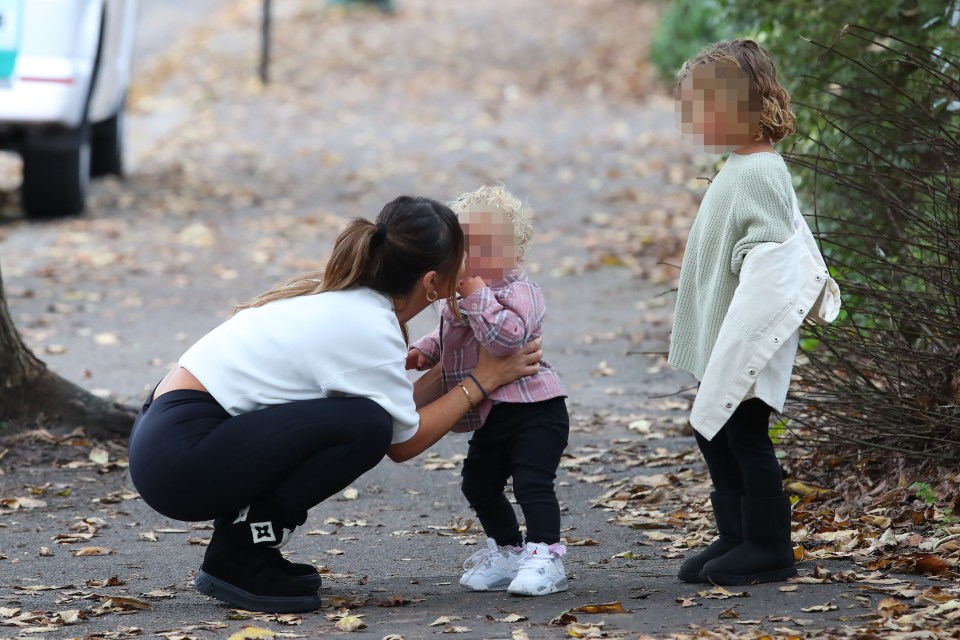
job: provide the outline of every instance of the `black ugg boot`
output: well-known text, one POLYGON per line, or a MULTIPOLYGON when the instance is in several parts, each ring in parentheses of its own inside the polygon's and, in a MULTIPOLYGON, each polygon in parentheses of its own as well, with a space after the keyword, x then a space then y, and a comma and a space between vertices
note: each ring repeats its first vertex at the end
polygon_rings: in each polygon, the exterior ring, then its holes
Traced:
POLYGON ((246 610, 279 613, 310 611, 319 609, 320 601, 315 584, 318 576, 307 584, 302 577, 293 577, 284 572, 278 547, 298 523, 283 523, 276 519, 268 519, 265 514, 244 510, 235 520, 219 519, 215 521, 214 532, 195 582, 195 590, 225 601, 232 605, 246 610))
MULTIPOLYGON (((276 534, 280 538, 275 542, 269 542, 264 538, 272 536, 258 536, 259 542, 266 542, 266 546, 274 551, 277 564, 283 573, 291 579, 299 582, 316 590, 322 586, 322 579, 313 565, 302 563, 295 563, 283 557, 279 549, 287 544, 295 527, 301 525, 306 519, 304 513, 303 517, 297 518, 298 522, 293 523, 276 534)), ((241 510, 237 516, 225 522, 220 522, 221 526, 233 524, 243 527, 250 527, 250 507, 241 510)), ((257 529, 251 528, 251 534, 256 535, 257 529)), ((266 529, 261 525, 260 531, 265 533, 266 529)), ((214 521, 215 529, 220 519, 214 521)))
POLYGON ((743 540, 741 518, 741 494, 736 492, 715 491, 710 494, 710 499, 714 510, 716 526, 719 536, 701 552, 683 562, 678 573, 678 579, 684 582, 693 583, 708 582, 700 576, 701 571, 706 563, 721 556, 741 544, 743 540))
POLYGON ((797 575, 791 539, 791 503, 787 496, 765 497, 745 497, 741 498, 742 527, 744 542, 722 556, 708 562, 700 573, 704 579, 719 585, 739 585, 783 581, 797 575))

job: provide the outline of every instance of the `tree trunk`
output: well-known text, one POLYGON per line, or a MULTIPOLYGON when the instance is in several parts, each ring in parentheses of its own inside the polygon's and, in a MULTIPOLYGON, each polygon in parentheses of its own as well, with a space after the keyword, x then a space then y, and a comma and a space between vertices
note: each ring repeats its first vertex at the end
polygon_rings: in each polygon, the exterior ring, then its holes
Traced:
POLYGON ((41 427, 56 431, 70 431, 77 427, 83 427, 89 435, 104 437, 128 436, 135 414, 131 408, 101 399, 50 371, 24 344, 10 317, 0 274, 0 434, 5 435, 15 431, 41 427))

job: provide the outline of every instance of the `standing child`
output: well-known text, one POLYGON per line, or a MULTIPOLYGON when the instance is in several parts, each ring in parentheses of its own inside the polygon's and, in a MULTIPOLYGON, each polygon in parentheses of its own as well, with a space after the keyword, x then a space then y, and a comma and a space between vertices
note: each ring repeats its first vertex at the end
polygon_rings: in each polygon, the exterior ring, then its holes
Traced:
POLYGON ((767 430, 771 412, 783 410, 803 319, 831 322, 839 311, 839 295, 799 209, 788 169, 772 145, 795 131, 788 92, 778 83, 774 64, 766 51, 749 39, 712 44, 683 65, 679 73, 678 111, 682 132, 710 152, 732 152, 707 189, 690 233, 683 259, 668 362, 693 374, 701 382, 690 418, 714 488, 711 497, 719 537, 704 550, 682 564, 678 576, 681 581, 739 584, 785 580, 797 574, 791 540, 791 502, 783 493, 781 469, 767 430))
MULTIPOLYGON (((462 469, 462 490, 488 537, 485 547, 466 560, 460 584, 475 591, 504 590, 516 595, 544 595, 566 590, 567 582, 561 558, 566 550, 560 539, 560 510, 553 483, 569 433, 569 420, 564 399, 566 394, 557 373, 543 360, 539 372, 476 398, 462 388, 474 408, 452 430, 461 432, 474 431, 462 469), (512 476, 515 497, 523 512, 527 527, 525 547, 513 507, 503 492, 508 478, 512 476)), ((465 276, 458 286, 460 319, 444 307, 438 328, 410 347, 407 367, 423 370, 441 363, 443 391, 462 387, 483 346, 494 355, 510 354, 541 334, 546 307, 540 288, 528 279, 522 267, 523 250, 533 235, 529 212, 517 199, 501 187, 485 187, 463 195, 450 206, 458 215, 466 238, 467 250, 465 276)))

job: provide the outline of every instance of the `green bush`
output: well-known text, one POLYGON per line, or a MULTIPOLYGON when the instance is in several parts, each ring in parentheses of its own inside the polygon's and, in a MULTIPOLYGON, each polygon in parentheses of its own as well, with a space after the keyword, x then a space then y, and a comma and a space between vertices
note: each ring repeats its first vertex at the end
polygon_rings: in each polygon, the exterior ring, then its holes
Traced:
POLYGON ((714 0, 672 0, 665 9, 653 35, 650 54, 651 61, 661 76, 668 81, 672 80, 682 64, 709 43, 723 39, 724 29, 713 18, 718 10, 714 0))
POLYGON ((780 146, 791 166, 805 212, 811 213, 826 256, 843 293, 844 310, 833 326, 806 334, 802 342, 801 385, 791 409, 796 420, 813 429, 811 437, 824 444, 846 443, 883 449, 903 456, 960 459, 960 102, 960 0, 855 0, 754 2, 750 0, 709 0, 709 10, 695 19, 691 8, 673 4, 656 34, 663 50, 697 49, 717 38, 752 37, 773 54, 782 83, 792 94, 799 132, 780 146), (681 29, 695 29, 697 35, 682 35, 681 29))

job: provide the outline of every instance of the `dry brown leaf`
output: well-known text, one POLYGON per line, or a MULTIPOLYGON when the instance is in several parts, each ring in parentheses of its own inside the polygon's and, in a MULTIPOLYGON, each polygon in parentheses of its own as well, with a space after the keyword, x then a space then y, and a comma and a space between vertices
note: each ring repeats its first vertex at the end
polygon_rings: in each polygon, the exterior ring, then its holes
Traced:
POLYGON ((274 631, 267 629, 251 626, 244 626, 241 630, 229 636, 228 640, 263 640, 277 636, 274 631))
POLYGON ((72 553, 75 557, 108 555, 112 553, 112 550, 108 548, 95 546, 79 548, 72 553))
POLYGON ((608 603, 583 605, 569 610, 569 612, 575 614, 579 613, 584 614, 620 613, 625 613, 627 612, 619 601, 608 603))
POLYGON ((378 603, 377 606, 382 607, 393 607, 404 606, 410 603, 410 599, 400 595, 390 595, 384 600, 378 603))
POLYGON ((582 624, 574 622, 567 625, 566 630, 567 635, 576 638, 585 638, 590 639, 599 638, 603 638, 605 635, 602 622, 594 624, 582 624))

